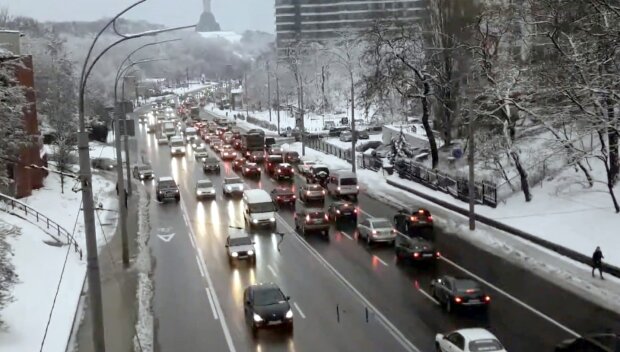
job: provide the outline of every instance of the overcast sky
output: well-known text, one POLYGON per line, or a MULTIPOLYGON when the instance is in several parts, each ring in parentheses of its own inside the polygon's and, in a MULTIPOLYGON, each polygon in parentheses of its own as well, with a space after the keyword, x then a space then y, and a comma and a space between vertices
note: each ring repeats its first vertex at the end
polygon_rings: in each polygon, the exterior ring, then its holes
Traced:
MULTIPOLYGON (((59 1, 49 0, 0 0, 0 7, 7 7, 11 14, 32 17, 38 20, 63 21, 86 21, 109 17, 114 15, 135 1, 131 0, 63 0, 59 1)), ((239 32, 249 29, 261 30, 271 33, 275 32, 274 0, 212 0, 212 11, 223 30, 239 32)), ((197 23, 203 7, 202 0, 150 0, 140 5, 124 17, 132 19, 141 19, 154 23, 172 26, 184 25, 197 23)))

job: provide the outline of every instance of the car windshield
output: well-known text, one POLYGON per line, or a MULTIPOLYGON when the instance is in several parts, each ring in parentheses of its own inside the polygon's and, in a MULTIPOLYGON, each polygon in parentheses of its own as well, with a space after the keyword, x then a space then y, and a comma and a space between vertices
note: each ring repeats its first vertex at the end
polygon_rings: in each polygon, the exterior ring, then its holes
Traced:
POLYGON ((165 180, 167 181, 160 181, 159 183, 159 187, 162 188, 176 188, 176 183, 173 181, 169 181, 165 180))
POLYGON ((251 213, 261 213, 272 212, 276 211, 275 206, 272 202, 265 202, 261 203, 254 203, 248 204, 249 209, 251 213))
POLYGON ((373 228, 390 228, 392 227, 391 223, 387 220, 383 220, 372 220, 371 222, 373 226, 373 228))
POLYGON ((218 159, 213 158, 209 158, 205 160, 205 163, 214 164, 218 163, 218 159))
POLYGON ((181 147, 185 145, 186 144, 182 141, 171 141, 171 143, 170 143, 172 147, 181 147))
POLYGON ((279 289, 259 289, 254 292, 254 304, 257 306, 266 306, 270 305, 279 304, 286 302, 286 298, 279 289))
POLYGON ((317 167, 313 168, 313 174, 318 174, 322 172, 325 173, 329 174, 329 169, 326 167, 317 167))
POLYGON ((473 352, 499 351, 503 350, 503 347, 500 342, 494 339, 482 339, 478 340, 474 340, 469 343, 469 350, 473 352))
POLYGON ((239 178, 227 178, 224 180, 225 184, 237 184, 242 183, 241 179, 239 178))
POLYGON ((343 178, 340 180, 340 184, 344 186, 355 185, 357 185, 357 179, 355 178, 343 178))
POLYGON ((201 188, 213 187, 211 186, 213 186, 211 181, 207 180, 201 180, 197 182, 197 186, 201 188))
POLYGON ((317 219, 324 218, 325 215, 323 211, 315 211, 308 214, 311 217, 309 218, 317 219))
POLYGON ((309 191, 320 191, 324 189, 319 185, 313 184, 312 184, 310 185, 308 185, 307 188, 309 191))
POLYGON ((278 188, 276 191, 277 194, 280 195, 290 195, 295 193, 291 190, 287 188, 278 188))
POLYGON ((151 166, 147 165, 142 165, 137 168, 141 171, 149 171, 151 170, 151 166))
POLYGON ((469 280, 456 280, 455 285, 457 291, 462 292, 472 291, 472 290, 476 291, 480 289, 478 284, 476 282, 469 280))
POLYGON ((230 246, 241 246, 252 245, 252 241, 250 237, 239 237, 235 238, 231 238, 230 241, 230 246))

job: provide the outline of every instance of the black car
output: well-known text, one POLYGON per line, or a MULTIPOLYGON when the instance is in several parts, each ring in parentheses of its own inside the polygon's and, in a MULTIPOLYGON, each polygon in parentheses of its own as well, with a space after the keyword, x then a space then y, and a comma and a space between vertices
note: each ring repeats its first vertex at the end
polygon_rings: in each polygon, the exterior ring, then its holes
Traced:
POLYGON ((355 223, 357 222, 358 210, 356 206, 352 203, 344 201, 338 201, 330 204, 328 208, 328 215, 331 220, 337 223, 342 222, 349 221, 355 223))
POLYGON ((293 164, 296 164, 300 162, 300 158, 299 153, 294 151, 292 152, 288 151, 290 152, 286 152, 283 154, 284 160, 285 162, 293 164))
POLYGON ((256 163, 260 163, 264 162, 265 158, 265 155, 263 151, 249 151, 247 152, 246 153, 246 159, 248 159, 248 160, 256 163))
POLYGON ((178 203, 180 200, 180 193, 177 185, 175 181, 172 177, 161 177, 157 179, 155 193, 156 191, 156 198, 158 202, 162 202, 166 200, 173 199, 178 203))
POLYGON ((416 237, 420 236, 432 241, 434 238, 434 234, 432 230, 433 226, 433 218, 429 210, 422 208, 418 208, 416 209, 402 209, 394 216, 393 221, 397 230, 401 233, 411 237, 416 237))
POLYGON ((317 183, 324 187, 326 186, 327 180, 329 176, 329 170, 327 166, 318 164, 314 164, 316 165, 311 166, 309 170, 306 174, 306 179, 307 183, 317 183))
POLYGON ((219 172, 220 170, 220 163, 218 159, 213 157, 209 157, 203 161, 203 172, 219 172))
POLYGON ((237 157, 234 161, 233 159, 232 168, 235 171, 242 171, 243 168, 246 163, 246 159, 241 156, 237 156, 237 157))
POLYGON ((293 327, 293 312, 289 302, 290 296, 285 296, 277 285, 273 283, 266 284, 258 284, 247 287, 244 292, 244 312, 246 321, 252 330, 253 334, 256 334, 260 328, 273 327, 284 327, 291 331, 293 327))
POLYGON ((440 252, 435 250, 434 244, 420 237, 411 237, 400 234, 396 237, 395 244, 395 252, 397 263, 404 261, 415 262, 433 262, 440 257, 440 252))
POLYGON ((620 335, 615 333, 599 333, 597 334, 592 334, 566 340, 557 345, 555 349, 556 352, 620 352, 620 335))
POLYGON ((278 206, 287 205, 294 205, 296 200, 296 195, 290 187, 277 187, 270 192, 271 196, 273 200, 278 206))
POLYGON ((478 282, 468 278, 458 278, 450 276, 445 276, 431 280, 431 292, 433 297, 445 308, 447 312, 451 312, 458 308, 474 308, 487 309, 491 300, 490 296, 485 293, 478 282))

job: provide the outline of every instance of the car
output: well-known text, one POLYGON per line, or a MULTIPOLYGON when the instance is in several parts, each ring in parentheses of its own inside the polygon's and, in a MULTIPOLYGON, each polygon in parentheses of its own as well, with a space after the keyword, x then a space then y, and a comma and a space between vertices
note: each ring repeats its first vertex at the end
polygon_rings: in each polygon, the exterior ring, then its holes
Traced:
POLYGON ((161 137, 157 138, 157 144, 160 145, 167 145, 169 142, 168 138, 165 136, 159 136, 161 137))
POLYGON ((237 157, 234 161, 233 159, 232 168, 235 171, 242 171, 244 166, 246 162, 246 159, 241 156, 237 156, 237 157))
POLYGON ((590 334, 579 337, 568 339, 563 341, 555 347, 555 352, 616 352, 620 351, 620 334, 608 332, 606 333, 602 333, 590 334))
POLYGON ((196 182, 196 188, 195 186, 196 196, 198 200, 199 200, 207 198, 210 199, 215 199, 216 197, 216 193, 215 189, 211 180, 207 179, 201 179, 196 182))
POLYGON ((132 173, 134 178, 138 179, 139 180, 149 180, 154 178, 154 173, 152 167, 148 164, 140 164, 135 166, 134 167, 132 173))
POLYGON ((232 143, 233 148, 236 150, 240 151, 242 149, 243 145, 242 140, 238 139, 234 139, 232 143))
POLYGON ((220 163, 218 159, 214 157, 207 157, 203 162, 203 172, 209 172, 214 171, 219 172, 220 170, 220 163))
POLYGON ((261 129, 251 129, 247 131, 247 134, 253 134, 255 133, 260 134, 264 136, 265 135, 265 131, 261 129))
POLYGON ((170 151, 171 156, 177 156, 179 155, 184 156, 186 152, 185 142, 184 141, 182 137, 176 136, 172 136, 169 141, 170 151))
POLYGON ((215 152, 219 154, 223 145, 223 142, 220 140, 215 140, 210 143, 211 147, 215 152))
POLYGON ((148 120, 148 118, 146 114, 140 114, 138 120, 139 120, 139 124, 145 124, 148 120))
POLYGON ((192 148, 194 151, 198 149, 199 150, 206 150, 206 145, 202 140, 198 139, 194 139, 192 142, 192 148))
POLYGON ((246 158, 251 161, 256 163, 260 163, 264 162, 265 158, 264 152, 260 151, 248 151, 246 154, 246 158))
POLYGON ((320 232, 326 240, 329 240, 329 232, 330 224, 328 215, 323 208, 318 208, 310 206, 303 202, 297 199, 295 206, 295 215, 294 213, 295 228, 297 232, 305 236, 308 232, 320 232))
POLYGON ((367 131, 356 131, 356 133, 357 139, 362 140, 366 140, 370 139, 369 135, 367 131))
POLYGON ((207 149, 204 149, 200 150, 194 150, 193 154, 196 161, 202 161, 206 160, 209 156, 209 153, 205 150, 207 149))
POLYGON ((287 163, 281 163, 277 165, 276 165, 273 172, 273 177, 277 180, 293 180, 294 178, 294 170, 292 165, 287 163))
POLYGON ((343 131, 339 136, 339 140, 343 142, 351 142, 353 139, 353 134, 349 131, 343 131))
POLYGON ((229 145, 223 145, 220 152, 222 159, 223 160, 234 160, 237 156, 237 152, 229 145))
POLYGON ((210 132, 206 134, 203 139, 204 139, 205 143, 210 144, 215 140, 219 139, 216 134, 210 132))
POLYGON ((294 151, 283 152, 283 158, 286 163, 295 164, 299 163, 300 161, 299 153, 294 151))
POLYGON ((436 250, 433 244, 429 241, 420 237, 410 237, 399 233, 395 241, 395 253, 397 264, 404 261, 415 262, 425 262, 434 261, 440 257, 440 252, 436 250))
POLYGON ((347 127, 331 127, 328 132, 328 136, 333 137, 338 137, 342 134, 341 133, 351 130, 347 127))
POLYGON ((357 223, 358 214, 358 210, 355 204, 349 202, 343 201, 337 201, 330 204, 327 210, 330 220, 336 223, 343 222, 350 222, 357 223))
POLYGON ((436 334, 435 341, 436 351, 441 352, 477 352, 481 351, 490 352, 506 352, 506 350, 501 343, 492 333, 485 329, 481 328, 468 328, 464 329, 456 330, 446 334, 436 334))
POLYGON ((256 176, 260 177, 261 173, 261 169, 258 164, 250 162, 246 162, 243 167, 241 171, 242 175, 245 177, 256 177, 256 176))
POLYGON ((266 172, 270 175, 272 175, 275 173, 275 169, 277 165, 283 162, 283 159, 281 155, 268 155, 265 161, 266 165, 265 170, 266 168, 266 172))
POLYGON ((367 244, 370 245, 376 242, 387 242, 393 245, 396 239, 397 233, 388 219, 384 218, 376 218, 372 217, 361 221, 358 226, 358 238, 362 238, 365 239, 367 244))
POLYGON ((228 234, 226 241, 226 246, 230 265, 235 261, 242 260, 247 260, 254 264, 256 263, 256 252, 253 241, 248 233, 242 228, 229 227, 228 234))
POLYGON ((271 145, 265 149, 268 155, 283 155, 283 151, 281 147, 273 145, 271 145))
POLYGON ((478 308, 486 310, 491 301, 491 297, 486 294, 479 283, 471 279, 444 275, 444 276, 431 280, 431 294, 444 308, 447 312, 451 313, 457 308, 478 308))
POLYGON ((277 187, 272 190, 270 194, 272 199, 278 206, 287 205, 294 205, 296 200, 296 196, 293 190, 289 187, 277 187))
POLYGON ((244 190, 245 190, 245 186, 243 182, 239 177, 234 176, 232 177, 228 177, 224 178, 223 183, 223 192, 224 196, 242 195, 244 190))
POLYGON ((315 161, 306 160, 302 160, 298 166, 297 167, 300 174, 304 176, 309 172, 311 167, 317 164, 315 161))
POLYGON ((290 303, 290 297, 284 295, 280 288, 275 283, 260 283, 247 287, 244 291, 243 299, 244 313, 246 320, 255 336, 260 328, 269 327, 284 327, 289 331, 293 329, 293 321, 294 315, 290 303))
POLYGON ((432 230, 433 226, 433 218, 429 210, 422 208, 415 208, 411 209, 400 209, 393 218, 393 221, 397 230, 401 233, 411 237, 421 236, 430 240, 434 240, 434 235, 432 230))
POLYGON ((311 166, 309 170, 306 174, 306 183, 317 183, 322 186, 326 186, 328 178, 330 173, 328 167, 325 165, 320 164, 316 164, 311 166))
POLYGON ((322 202, 325 200, 325 196, 326 192, 324 188, 317 184, 304 184, 299 187, 299 191, 298 198, 304 202, 313 201, 318 201, 322 202))
POLYGON ((222 136, 223 141, 228 144, 231 144, 233 140, 233 136, 232 132, 225 132, 222 136))
POLYGON ((156 194, 156 198, 158 202, 162 202, 166 200, 173 199, 178 203, 180 200, 180 194, 179 189, 174 179, 171 177, 165 176, 167 177, 159 177, 156 182, 156 186, 155 190, 156 194))

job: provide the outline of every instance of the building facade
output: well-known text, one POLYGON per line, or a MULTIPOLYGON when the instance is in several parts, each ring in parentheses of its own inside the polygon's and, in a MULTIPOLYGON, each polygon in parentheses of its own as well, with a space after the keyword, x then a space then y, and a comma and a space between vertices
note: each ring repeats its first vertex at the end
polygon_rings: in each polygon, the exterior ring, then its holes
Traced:
POLYGON ((323 41, 337 38, 344 31, 362 31, 372 26, 375 21, 387 20, 414 21, 421 19, 425 10, 425 0, 276 0, 275 6, 277 46, 279 55, 295 44, 302 41, 323 41))

